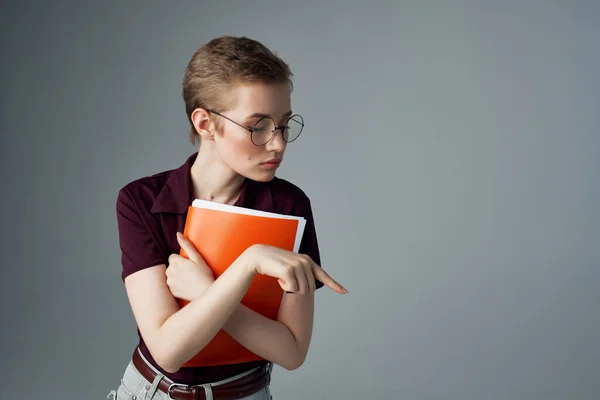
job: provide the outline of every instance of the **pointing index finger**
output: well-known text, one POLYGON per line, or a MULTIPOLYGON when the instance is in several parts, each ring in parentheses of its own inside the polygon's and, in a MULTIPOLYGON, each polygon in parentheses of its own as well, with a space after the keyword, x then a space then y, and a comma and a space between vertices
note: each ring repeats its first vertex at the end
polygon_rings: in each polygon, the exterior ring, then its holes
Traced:
POLYGON ((317 279, 330 288, 336 292, 342 294, 347 294, 348 292, 343 286, 336 281, 330 276, 319 266, 315 265, 313 268, 313 273, 316 279, 317 279))

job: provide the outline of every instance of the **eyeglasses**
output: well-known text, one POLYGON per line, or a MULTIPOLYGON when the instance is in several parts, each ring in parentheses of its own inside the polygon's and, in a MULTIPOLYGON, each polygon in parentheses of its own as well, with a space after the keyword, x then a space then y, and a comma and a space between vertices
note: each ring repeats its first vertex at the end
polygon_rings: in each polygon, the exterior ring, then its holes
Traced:
POLYGON ((274 136, 277 130, 281 130, 284 141, 288 143, 292 142, 298 138, 303 130, 304 124, 303 118, 297 114, 293 115, 287 119, 284 125, 278 126, 272 118, 268 117, 263 117, 256 122, 252 128, 243 125, 213 110, 206 110, 209 112, 222 117, 239 126, 251 133, 251 139, 252 143, 258 146, 262 146, 268 143, 274 136))

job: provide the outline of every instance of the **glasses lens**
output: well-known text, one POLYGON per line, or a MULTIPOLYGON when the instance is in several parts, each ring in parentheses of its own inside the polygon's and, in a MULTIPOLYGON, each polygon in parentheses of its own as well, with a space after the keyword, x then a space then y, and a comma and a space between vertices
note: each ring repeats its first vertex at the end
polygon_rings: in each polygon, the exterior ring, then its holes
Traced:
POLYGON ((287 128, 285 131, 284 139, 288 142, 291 142, 298 138, 302 130, 304 125, 303 118, 299 115, 293 115, 287 122, 287 128))
MULTIPOLYGON (((271 140, 276 126, 275 121, 268 117, 260 119, 255 125, 251 137, 253 143, 260 146, 265 144, 271 140)), ((282 128, 283 132, 283 139, 287 142, 291 142, 297 139, 302 131, 304 125, 303 118, 299 115, 293 115, 282 128)))
POLYGON ((259 120, 255 125, 251 137, 254 144, 259 145, 263 145, 267 143, 271 138, 273 134, 273 130, 275 129, 275 122, 270 118, 266 117, 259 120))

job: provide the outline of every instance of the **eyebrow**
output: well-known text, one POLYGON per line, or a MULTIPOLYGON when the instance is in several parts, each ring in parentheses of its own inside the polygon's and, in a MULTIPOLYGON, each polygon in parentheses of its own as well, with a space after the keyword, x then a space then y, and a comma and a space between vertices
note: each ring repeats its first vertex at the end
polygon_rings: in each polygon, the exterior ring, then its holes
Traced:
MULTIPOLYGON (((272 118, 269 114, 259 113, 254 113, 252 114, 246 118, 246 120, 254 118, 261 118, 268 117, 272 118)), ((292 115, 292 110, 290 110, 283 115, 283 118, 287 117, 292 115)))

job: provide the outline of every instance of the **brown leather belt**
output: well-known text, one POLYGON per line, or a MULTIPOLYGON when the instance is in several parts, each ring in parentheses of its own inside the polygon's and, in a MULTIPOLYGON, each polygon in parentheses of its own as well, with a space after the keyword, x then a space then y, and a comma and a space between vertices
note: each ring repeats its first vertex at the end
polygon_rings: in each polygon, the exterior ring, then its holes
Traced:
MULTIPOLYGON (((242 398, 250 395, 264 388, 270 381, 270 373, 267 365, 259 368, 255 371, 234 381, 211 387, 212 393, 212 398, 216 400, 233 400, 242 398)), ((172 398, 178 400, 207 400, 205 389, 201 386, 197 386, 175 383, 166 377, 163 377, 158 385, 158 389, 172 398)), ((157 374, 141 357, 136 346, 133 354, 132 361, 134 366, 143 377, 152 384, 157 374)))

